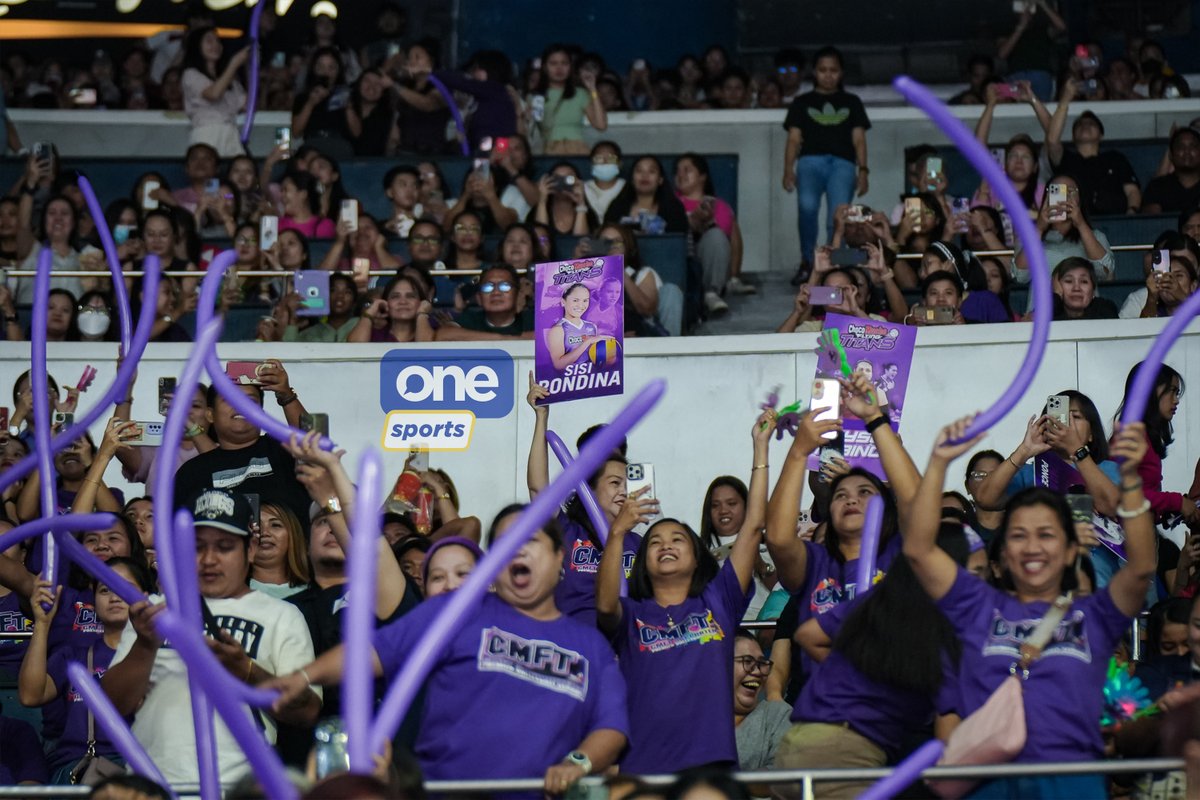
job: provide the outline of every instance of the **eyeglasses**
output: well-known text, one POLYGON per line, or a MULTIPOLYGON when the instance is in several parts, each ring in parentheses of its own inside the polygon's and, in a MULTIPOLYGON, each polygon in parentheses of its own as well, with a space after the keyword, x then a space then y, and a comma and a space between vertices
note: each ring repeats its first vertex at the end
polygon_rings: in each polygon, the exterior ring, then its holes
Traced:
POLYGON ((417 245, 433 245, 440 244, 440 237, 431 237, 413 236, 409 238, 410 244, 417 245))
POLYGON ((765 674, 770 672, 773 666, 773 660, 762 657, 756 657, 748 655, 734 657, 734 662, 738 664, 748 673, 757 671, 765 674))
POLYGON ((257 244, 258 241, 256 237, 244 236, 239 236, 234 240, 236 245, 250 245, 257 244))
POLYGON ((85 313, 100 313, 109 314, 110 312, 108 308, 88 305, 86 306, 81 305, 77 307, 78 312, 82 314, 85 313))
POLYGON ((968 473, 968 478, 971 480, 982 480, 986 478, 990 475, 990 471, 982 471, 976 470, 968 473))
POLYGON ((481 233, 481 227, 478 225, 455 224, 454 229, 455 233, 470 233, 477 234, 481 233))
POLYGON ((485 294, 489 294, 497 290, 503 293, 508 293, 514 288, 510 282, 504 281, 497 283, 488 281, 479 286, 479 291, 485 294))

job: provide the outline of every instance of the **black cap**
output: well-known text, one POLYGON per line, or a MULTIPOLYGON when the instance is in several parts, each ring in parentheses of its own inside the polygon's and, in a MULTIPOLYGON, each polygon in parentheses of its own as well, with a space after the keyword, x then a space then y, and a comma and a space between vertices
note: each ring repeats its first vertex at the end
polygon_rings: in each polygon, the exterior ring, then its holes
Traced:
POLYGON ((195 497, 190 505, 196 527, 209 527, 239 536, 249 537, 253 513, 249 499, 243 494, 233 493, 220 489, 205 489, 195 497))

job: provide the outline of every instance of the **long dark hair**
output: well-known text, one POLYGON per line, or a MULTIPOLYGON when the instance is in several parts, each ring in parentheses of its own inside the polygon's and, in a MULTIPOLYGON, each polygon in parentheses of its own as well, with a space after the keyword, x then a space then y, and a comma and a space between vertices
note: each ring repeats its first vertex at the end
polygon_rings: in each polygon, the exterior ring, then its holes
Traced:
MULTIPOLYGON (((1091 439, 1086 443, 1091 453, 1092 459, 1097 463, 1109 460, 1109 448, 1103 421, 1095 405, 1087 395, 1075 390, 1065 389, 1056 394, 1066 396, 1077 403, 1080 411, 1089 425, 1091 432, 1091 439)), ((1045 405, 1042 410, 1042 414, 1048 413, 1045 405)))
MULTIPOLYGON (((1168 448, 1173 442, 1173 422, 1163 416, 1158 403, 1168 390, 1173 380, 1178 380, 1180 397, 1185 392, 1185 384, 1181 375, 1170 366, 1162 363, 1155 379, 1151 397, 1147 400, 1142 418, 1151 447, 1160 459, 1166 457, 1168 448)), ((1117 410, 1114 421, 1119 420, 1129 399, 1134 377, 1142 365, 1141 361, 1128 372, 1122 401, 1117 410)))
MULTIPOLYGON (((891 491, 878 477, 866 470, 855 466, 848 472, 834 479, 830 486, 830 499, 835 495, 841 483, 849 477, 859 477, 865 479, 874 486, 884 503, 879 542, 881 552, 898 530, 898 515, 895 497, 891 491)), ((842 534, 838 531, 830 513, 827 521, 824 545, 831 558, 837 563, 843 566, 847 560, 841 550, 842 534)))
POLYGON ((709 583, 717 576, 720 567, 716 559, 703 545, 698 535, 687 524, 673 518, 663 518, 653 524, 643 537, 629 577, 629 597, 637 601, 653 598, 653 585, 646 565, 648 558, 647 552, 651 536, 658 527, 667 523, 677 525, 689 534, 696 565, 688 591, 688 597, 698 597, 709 583))
MULTIPOLYGON (((898 689, 933 696, 942 688, 943 660, 947 657, 956 666, 961 652, 961 644, 952 626, 923 588, 907 559, 900 558, 893 562, 886 575, 848 615, 832 644, 833 649, 843 655, 859 672, 872 681, 898 689)), ((959 566, 964 566, 970 553, 961 523, 943 522, 938 535, 938 545, 950 555, 959 566)))
POLYGON ((657 156, 647 154, 639 156, 633 160, 630 169, 630 178, 611 203, 605 217, 606 222, 618 223, 622 217, 626 216, 637 200, 637 194, 632 177, 633 171, 640 162, 648 160, 654 163, 660 174, 662 181, 655 191, 655 204, 658 208, 660 216, 665 218, 664 208, 672 204, 678 205, 682 213, 682 205, 676 197, 670 187, 671 182, 666 174, 664 166, 657 156))
POLYGON ((563 92, 560 102, 574 97, 576 90, 576 61, 570 48, 566 44, 554 43, 545 48, 541 56, 538 78, 533 93, 545 95, 550 88, 547 66, 548 59, 553 54, 560 52, 566 54, 570 63, 570 73, 563 87, 563 92))
POLYGON ((317 187, 317 180, 309 173, 294 169, 288 171, 280 182, 289 181, 300 191, 305 192, 305 201, 311 217, 321 217, 320 199, 317 187))
MULTIPOLYGON (((494 517, 488 529, 484 545, 490 548, 494 543, 501 520, 513 514, 522 512, 527 509, 529 504, 517 503, 511 503, 500 510, 494 517)), ((550 540, 555 550, 562 550, 564 539, 561 530, 555 519, 551 517, 539 526, 539 530, 545 533, 550 540)))
MULTIPOLYGON (((998 558, 1003 552, 1012 515, 1016 511, 1022 508, 1040 506, 1048 508, 1054 513, 1065 534, 1068 545, 1078 543, 1071 511, 1064 495, 1042 487, 1029 487, 1010 497, 1005 507, 1005 516, 999 531, 992 541, 998 558)), ((1069 565, 1063 573, 1060 585, 1061 592, 1071 591, 1077 588, 1078 583, 1074 567, 1069 565)), ((1000 588, 1011 591, 1016 589, 1010 574, 1006 568, 999 579, 1000 588)), ((989 557, 992 552, 989 548, 989 557)))
POLYGON ((206 60, 202 52, 202 43, 204 36, 211 32, 217 34, 216 26, 207 25, 192 30, 188 34, 185 42, 184 69, 195 69, 213 80, 217 79, 224 71, 230 59, 227 51, 223 48, 222 53, 215 66, 215 72, 209 72, 206 60))
POLYGON ((718 546, 719 542, 713 528, 711 508, 710 508, 715 490, 723 486, 731 488, 741 497, 743 504, 748 504, 748 490, 745 483, 737 477, 726 475, 715 478, 710 484, 703 501, 699 536, 703 545, 710 550, 718 546))
POLYGON ((682 161, 690 161, 699 173, 700 172, 704 177, 704 194, 712 196, 716 194, 711 175, 711 171, 707 159, 703 156, 694 152, 689 151, 679 156, 676 160, 676 166, 682 161))
MULTIPOLYGON (((577 493, 572 495, 565 507, 566 518, 581 528, 585 533, 592 544, 599 549, 603 549, 603 544, 600 539, 577 493)), ((595 491, 608 464, 614 462, 620 464, 624 467, 628 465, 627 459, 613 452, 599 468, 590 475, 587 482, 590 489, 595 491)))

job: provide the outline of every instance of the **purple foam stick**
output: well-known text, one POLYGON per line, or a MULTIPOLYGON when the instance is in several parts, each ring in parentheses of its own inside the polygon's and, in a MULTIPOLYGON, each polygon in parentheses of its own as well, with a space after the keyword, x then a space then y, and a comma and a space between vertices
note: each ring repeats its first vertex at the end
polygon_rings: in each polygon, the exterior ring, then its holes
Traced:
MULTIPOLYGON (((287 443, 292 436, 303 438, 305 432, 296 429, 266 413, 258 403, 248 397, 226 374, 214 347, 205 353, 206 365, 213 386, 218 394, 242 416, 276 440, 287 443)), ((197 330, 212 317, 224 274, 236 257, 235 251, 225 251, 218 255, 210 265, 203 280, 197 310, 197 330)), ((321 436, 318 446, 324 450, 333 450, 336 445, 327 437, 321 436)))
MULTIPOLYGON (((474 609, 496 577, 574 489, 607 459, 627 433, 646 416, 661 398, 666 389, 665 381, 658 379, 651 382, 585 445, 574 462, 537 495, 501 538, 493 544, 461 587, 455 591, 409 654, 403 667, 389 688, 372 729, 372 739, 376 749, 381 749, 392 737, 424 681, 470 611, 474 609)), ((352 657, 365 658, 367 654, 354 653, 352 657)))
POLYGON ((891 774, 872 785, 869 789, 859 796, 858 800, 889 800, 905 788, 919 779, 922 772, 936 763, 943 753, 944 745, 939 739, 932 739, 924 744, 893 769, 891 774))
POLYGON ((143 592, 89 551, 68 532, 59 532, 55 535, 59 545, 67 558, 93 577, 106 586, 130 606, 148 599, 143 592))
MULTIPOLYGON (((59 452, 87 433, 89 427, 100 418, 119 397, 124 397, 149 339, 154 322, 157 317, 155 304, 147 302, 142 308, 129 353, 120 366, 116 377, 108 389, 95 404, 84 415, 77 415, 75 423, 69 428, 52 439, 50 450, 51 454, 59 452)), ((31 453, 0 475, 0 491, 10 486, 37 468, 40 457, 39 453, 31 453)), ((146 259, 144 265, 145 275, 143 283, 148 296, 156 296, 159 279, 159 259, 151 254, 146 259)))
MULTIPOLYGON (((592 524, 601 545, 607 544, 610 523, 598 503, 586 479, 574 488, 592 524)), ((567 446, 555 432, 548 430, 546 434, 547 441, 551 449, 564 469, 572 463, 573 457, 567 446)))
POLYGON ((176 797, 169 784, 138 741, 120 714, 83 663, 72 662, 67 665, 68 676, 72 684, 87 705, 96 721, 105 732, 116 749, 134 771, 166 788, 172 798, 176 797))
POLYGON ((78 186, 85 200, 101 242, 112 277, 114 303, 117 309, 120 328, 120 351, 123 355, 129 352, 132 339, 132 314, 120 261, 112 234, 108 227, 103 209, 88 179, 82 173, 77 173, 78 186))
POLYGON ((1165 357, 1174 343, 1200 311, 1200 293, 1193 293, 1174 311, 1170 319, 1153 343, 1146 356, 1138 367, 1127 397, 1121 419, 1122 425, 1143 421, 1146 406, 1152 394, 1157 377, 1165 357))
POLYGON ((251 14, 249 29, 249 36, 252 50, 248 61, 247 92, 247 97, 244 122, 240 138, 242 144, 246 145, 250 137, 256 110, 259 79, 260 60, 259 31, 261 16, 268 0, 259 0, 251 14))
POLYGON ((86 514, 68 514, 36 519, 18 526, 0 535, 0 553, 25 540, 57 531, 75 531, 108 529, 116 522, 116 515, 109 513, 90 513, 86 514))
POLYGON ((164 631, 187 666, 190 681, 198 681, 246 757, 265 794, 273 800, 295 800, 300 794, 289 781, 282 763, 262 734, 238 697, 227 691, 225 683, 213 678, 228 677, 228 673, 189 622, 183 620, 169 608, 161 614, 160 630, 164 631))
POLYGON ((364 774, 372 774, 374 767, 370 733, 374 696, 373 660, 366 655, 373 651, 378 548, 380 532, 380 517, 375 511, 381 504, 380 487, 381 462, 377 452, 372 449, 365 452, 359 461, 358 488, 348 562, 348 583, 353 593, 342 621, 343 640, 348 652, 355 655, 345 660, 341 700, 349 753, 349 766, 352 771, 364 774))
POLYGON ((452 93, 438 77, 431 73, 428 76, 429 82, 436 88, 446 101, 459 135, 460 147, 463 156, 469 156, 471 151, 463 118, 452 93))
MULTIPOLYGON (((190 703, 192 711, 201 800, 220 800, 221 794, 220 772, 215 739, 215 724, 211 702, 197 677, 189 670, 190 703)), ((174 566, 173 575, 184 575, 178 581, 180 596, 177 601, 177 610, 181 618, 194 621, 202 619, 199 590, 196 584, 196 564, 194 558, 189 558, 194 552, 193 547, 180 547, 180 562, 174 566)), ((164 525, 163 535, 171 538, 174 544, 195 540, 194 522, 187 509, 178 509, 173 518, 173 525, 164 525)))
POLYGON ((858 561, 855 596, 860 597, 867 593, 873 585, 881 528, 884 502, 880 496, 876 495, 870 498, 866 508, 861 535, 860 553, 858 561))
MULTIPOLYGON (((47 319, 53 252, 49 246, 44 246, 39 254, 34 287, 31 338, 31 370, 29 380, 32 402, 32 412, 35 423, 34 433, 35 453, 38 460, 40 507, 43 518, 57 514, 55 473, 51 448, 51 418, 48 392, 47 347, 47 319)), ((43 538, 43 579, 52 586, 58 585, 59 555, 56 542, 51 535, 43 538)), ((43 608, 48 611, 50 603, 43 603, 43 608)))
MULTIPOLYGON (((153 504, 154 518, 160 522, 156 527, 154 541, 157 553, 159 580, 168 604, 180 608, 181 599, 176 572, 177 559, 175 555, 176 546, 170 521, 174 518, 174 459, 165 455, 177 453, 181 444, 191 405, 202 372, 206 353, 214 347, 222 328, 222 319, 207 319, 204 325, 197 325, 197 334, 194 346, 177 380, 177 385, 164 423, 159 452, 165 456, 155 467, 153 504)), ((182 549, 186 552, 195 552, 190 544, 182 549)))
MULTIPOLYGON (((1019 370, 1003 394, 987 409, 975 417, 964 433, 961 441, 965 441, 991 428, 1006 416, 1022 398, 1040 367, 1048 341, 1053 311, 1050 273, 1041 240, 1031 220, 1023 213, 1013 213, 1012 218, 1014 230, 1028 257, 1033 308, 1033 328, 1026 354, 1019 370)), ((1023 209, 1025 205, 1003 171, 988 151, 956 117, 920 83, 907 76, 899 76, 893 80, 893 87, 911 103, 926 113, 975 168, 998 196, 1007 209, 1023 209)))

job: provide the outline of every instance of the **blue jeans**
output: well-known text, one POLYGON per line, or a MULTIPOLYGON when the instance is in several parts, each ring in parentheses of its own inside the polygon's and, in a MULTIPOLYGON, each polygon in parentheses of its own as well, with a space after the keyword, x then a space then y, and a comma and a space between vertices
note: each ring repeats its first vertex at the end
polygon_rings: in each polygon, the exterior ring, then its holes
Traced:
POLYGON ((1009 81, 1014 82, 1021 80, 1029 81, 1033 92, 1042 102, 1048 102, 1054 97, 1054 76, 1049 72, 1042 70, 1020 70, 1007 76, 1009 81))
POLYGON ((847 204, 852 200, 856 184, 857 168, 853 162, 831 155, 814 155, 799 157, 796 167, 799 226, 802 260, 805 264, 812 265, 817 242, 820 207, 822 195, 826 196, 826 241, 832 238, 834 210, 840 205, 847 204))
POLYGON ((965 796, 970 800, 1062 800, 1067 797, 1076 800, 1103 800, 1108 797, 1106 780, 1101 775, 1067 775, 1061 776, 1027 777, 999 779, 983 783, 965 796))

